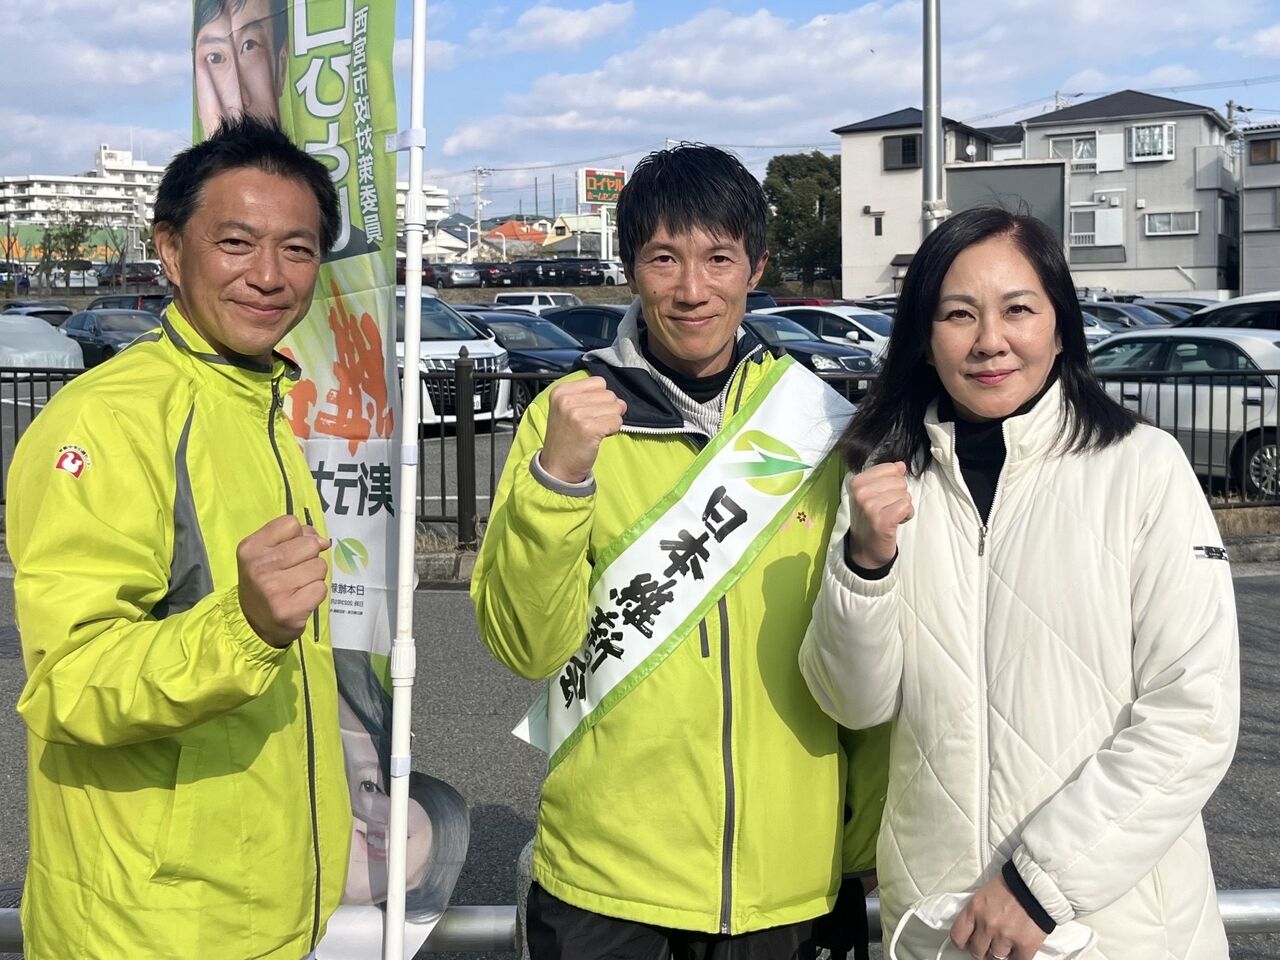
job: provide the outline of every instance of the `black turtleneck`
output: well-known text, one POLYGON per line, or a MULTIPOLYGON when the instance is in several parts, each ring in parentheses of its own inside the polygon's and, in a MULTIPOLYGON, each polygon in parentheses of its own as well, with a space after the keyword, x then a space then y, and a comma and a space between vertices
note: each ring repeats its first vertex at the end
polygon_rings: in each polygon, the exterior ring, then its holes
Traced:
POLYGON ((657 358, 649 346, 647 330, 641 330, 639 338, 639 344, 643 356, 658 372, 672 381, 678 389, 691 399, 698 403, 706 403, 719 396, 729 381, 737 365, 738 355, 738 344, 735 340, 733 355, 723 371, 706 377, 692 377, 676 370, 657 358))

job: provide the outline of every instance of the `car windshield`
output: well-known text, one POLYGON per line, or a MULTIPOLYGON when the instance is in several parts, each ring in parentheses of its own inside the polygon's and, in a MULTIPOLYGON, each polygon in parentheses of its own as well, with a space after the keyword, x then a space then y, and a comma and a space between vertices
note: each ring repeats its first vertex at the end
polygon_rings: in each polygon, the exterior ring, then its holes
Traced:
POLYGON ((853 314, 856 321, 881 336, 886 337, 891 335, 893 322, 892 318, 885 314, 877 311, 862 313, 853 314))
MULTIPOLYGON (((436 297, 423 297, 421 312, 421 341, 479 340, 479 334, 461 315, 436 297)), ((405 299, 397 296, 397 341, 403 341, 405 329, 405 299)))
POLYGON ((540 319, 525 321, 490 320, 486 323, 494 333, 502 346, 512 350, 529 349, 571 349, 580 350, 584 347, 578 340, 549 321, 540 319))
POLYGON ((580 303, 579 299, 573 294, 548 294, 552 302, 557 305, 576 305, 580 303))
POLYGON ((1142 326, 1164 326, 1168 324, 1168 319, 1145 307, 1135 304, 1126 304, 1123 312, 1136 320, 1142 326))
POLYGON ((820 338, 789 318, 778 316, 754 316, 749 321, 750 329, 768 344, 773 345, 786 342, 821 342, 820 338))
POLYGON ((159 322, 158 317, 150 313, 139 311, 104 314, 99 316, 99 327, 102 333, 130 333, 137 334, 144 333, 156 327, 159 322))

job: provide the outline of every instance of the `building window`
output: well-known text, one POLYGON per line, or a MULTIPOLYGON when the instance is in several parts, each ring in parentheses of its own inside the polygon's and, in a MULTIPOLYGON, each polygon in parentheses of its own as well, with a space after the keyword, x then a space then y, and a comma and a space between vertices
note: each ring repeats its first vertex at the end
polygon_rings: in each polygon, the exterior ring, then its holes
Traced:
POLYGON ((1069 241, 1069 245, 1074 247, 1083 246, 1094 246, 1096 241, 1095 222, 1095 211, 1071 211, 1071 229, 1069 241))
POLYGON ((885 170, 893 170, 917 168, 921 166, 920 154, 921 134, 914 135, 885 137, 883 141, 883 157, 885 170))
POLYGON ((874 235, 878 237, 883 235, 883 217, 877 215, 874 219, 874 235))
POLYGON ((1170 160, 1175 158, 1175 134, 1176 126, 1173 122, 1135 126, 1128 128, 1129 152, 1129 161, 1136 162, 1170 160))
POLYGON ((1146 213, 1145 218, 1145 232, 1147 236, 1180 235, 1193 235, 1199 233, 1199 211, 1188 211, 1186 212, 1156 213, 1146 213))
POLYGON ((1252 139, 1249 144, 1249 161, 1251 165, 1256 165, 1280 163, 1280 138, 1252 139))
POLYGON ((1053 138, 1050 142, 1050 156, 1057 159, 1070 160, 1072 172, 1095 172, 1097 164, 1097 138, 1095 134, 1082 135, 1084 136, 1053 138))

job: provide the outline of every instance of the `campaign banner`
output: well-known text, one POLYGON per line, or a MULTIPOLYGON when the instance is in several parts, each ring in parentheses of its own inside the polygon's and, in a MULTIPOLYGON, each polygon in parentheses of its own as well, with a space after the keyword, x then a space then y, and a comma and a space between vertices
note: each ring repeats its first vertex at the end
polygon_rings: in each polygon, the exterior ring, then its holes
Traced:
MULTIPOLYGON (((332 550, 331 628, 341 701, 340 717, 354 816, 353 847, 343 904, 376 905, 386 901, 391 707, 388 653, 394 632, 397 526, 404 504, 399 495, 399 390, 395 346, 396 155, 385 148, 386 137, 397 129, 392 59, 395 34, 395 5, 377 0, 194 0, 193 52, 194 136, 198 141, 226 117, 245 113, 277 121, 296 143, 325 164, 338 191, 343 220, 339 240, 321 268, 312 310, 280 347, 302 367, 302 380, 292 388, 286 414, 304 448, 323 503, 332 550)), ((443 912, 465 856, 469 831, 465 800, 447 784, 414 771, 410 783, 407 915, 427 925, 443 912)))

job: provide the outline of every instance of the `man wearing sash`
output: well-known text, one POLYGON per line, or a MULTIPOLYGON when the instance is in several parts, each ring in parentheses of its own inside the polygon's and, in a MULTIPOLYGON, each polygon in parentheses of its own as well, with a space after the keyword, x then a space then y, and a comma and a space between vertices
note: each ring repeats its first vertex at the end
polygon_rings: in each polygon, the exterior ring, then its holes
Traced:
POLYGON ((637 166, 617 205, 620 246, 634 300, 612 346, 585 355, 582 367, 534 400, 519 425, 471 584, 481 636, 497 658, 519 675, 548 682, 517 733, 550 754, 535 840, 527 938, 533 960, 688 957, 712 960, 813 957, 819 946, 849 949, 843 928, 863 920, 860 882, 846 883, 854 903, 827 920, 845 877, 872 872, 888 751, 882 730, 855 738, 825 718, 796 667, 839 497, 843 469, 831 450, 851 408, 837 393, 789 359, 775 356, 741 327, 747 293, 759 281, 766 262, 766 203, 759 184, 736 159, 712 147, 684 145, 650 155, 637 166))

